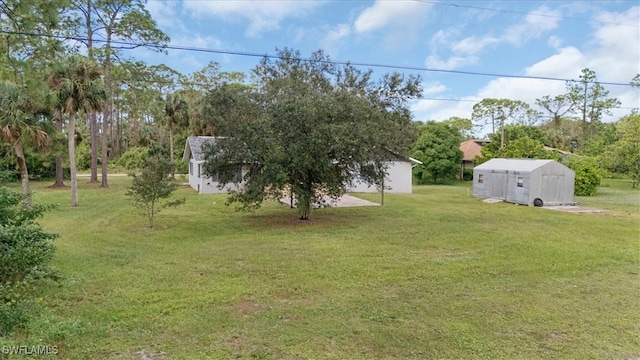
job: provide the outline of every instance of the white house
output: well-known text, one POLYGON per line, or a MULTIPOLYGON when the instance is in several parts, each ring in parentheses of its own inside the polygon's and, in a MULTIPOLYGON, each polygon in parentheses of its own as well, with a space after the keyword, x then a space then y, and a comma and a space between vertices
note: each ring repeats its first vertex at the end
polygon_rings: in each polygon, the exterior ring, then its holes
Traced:
MULTIPOLYGON (((219 189, 218 176, 208 177, 203 173, 202 168, 205 159, 201 147, 207 143, 214 143, 217 137, 205 136, 189 136, 186 142, 183 157, 183 161, 189 161, 189 185, 200 194, 223 193, 227 193, 231 190, 239 190, 242 186, 242 179, 248 171, 247 166, 239 166, 236 172, 237 176, 237 183, 227 184, 224 188, 219 189)), ((391 153, 391 159, 388 163, 388 174, 384 181, 385 192, 394 193, 412 193, 412 167, 422 163, 414 158, 403 159, 391 153)), ((350 192, 376 193, 378 190, 375 185, 370 185, 359 179, 355 179, 352 186, 346 190, 350 192)))
MULTIPOLYGON (((384 191, 388 193, 412 193, 412 167, 423 163, 419 161, 410 157, 405 160, 398 157, 392 154, 393 160, 387 162, 387 175, 384 181, 384 191)), ((355 179, 353 185, 346 190, 349 192, 374 193, 379 192, 379 190, 375 185, 371 185, 359 179, 355 179)))
POLYGON ((236 183, 231 183, 220 189, 217 173, 211 177, 207 176, 203 173, 204 155, 202 151, 202 145, 208 143, 210 144, 215 143, 217 137, 205 136, 190 136, 187 139, 183 156, 183 161, 189 161, 189 185, 200 194, 227 193, 232 190, 239 190, 242 186, 242 179, 247 172, 246 166, 238 166, 235 176, 236 183))

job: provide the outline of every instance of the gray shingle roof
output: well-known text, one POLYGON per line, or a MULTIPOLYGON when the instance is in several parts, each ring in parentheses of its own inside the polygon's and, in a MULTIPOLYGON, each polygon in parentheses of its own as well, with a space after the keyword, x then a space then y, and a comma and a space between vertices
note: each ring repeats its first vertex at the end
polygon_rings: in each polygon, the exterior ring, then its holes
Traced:
POLYGON ((192 157, 197 161, 204 161, 204 155, 202 151, 202 146, 205 144, 212 144, 216 142, 217 137, 209 136, 189 136, 187 139, 183 156, 183 160, 188 161, 192 157))

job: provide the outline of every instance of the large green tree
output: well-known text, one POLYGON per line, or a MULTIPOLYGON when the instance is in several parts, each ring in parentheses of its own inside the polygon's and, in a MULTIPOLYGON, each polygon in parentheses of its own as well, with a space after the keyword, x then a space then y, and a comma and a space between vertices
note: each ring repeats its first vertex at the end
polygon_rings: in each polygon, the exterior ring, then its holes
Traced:
POLYGON ((600 124, 604 115, 611 115, 611 109, 619 107, 621 103, 615 98, 609 97, 609 91, 604 88, 597 80, 596 72, 587 68, 583 68, 578 80, 569 81, 567 84, 568 96, 575 101, 575 106, 574 110, 576 114, 580 118, 583 129, 583 141, 589 140, 595 134, 598 124, 600 124))
POLYGON ((415 135, 407 102, 421 95, 420 81, 418 77, 405 77, 397 73, 384 75, 376 82, 371 71, 361 71, 350 65, 336 65, 321 51, 313 53, 309 59, 302 59, 298 51, 278 50, 278 58, 264 58, 254 70, 257 83, 254 100, 242 105, 256 117, 238 116, 237 121, 230 121, 229 137, 220 139, 206 151, 205 173, 211 176, 217 173, 222 184, 234 182, 237 167, 243 165, 249 168, 242 189, 230 195, 229 202, 239 202, 243 208, 256 208, 267 198, 278 199, 290 191, 296 198, 301 219, 308 220, 312 204, 327 198, 338 198, 359 175, 367 183, 382 186, 386 169, 386 162, 394 156, 406 156, 415 135))
POLYGON ((504 131, 506 125, 513 124, 533 125, 537 120, 538 114, 532 110, 528 104, 519 100, 486 98, 473 106, 472 119, 478 126, 482 126, 491 125, 491 133, 496 134, 498 130, 500 133, 500 146, 505 147, 505 136, 504 131))
POLYGON ((482 148, 481 156, 476 161, 477 165, 493 158, 503 157, 510 158, 528 158, 551 159, 559 159, 559 156, 553 152, 545 150, 544 146, 549 144, 548 136, 539 127, 524 125, 507 125, 504 129, 504 146, 500 142, 501 135, 495 134, 491 134, 489 137, 491 141, 482 148))
POLYGON ((47 81, 59 102, 63 106, 63 110, 68 113, 69 117, 67 131, 68 146, 71 176, 71 207, 78 207, 77 192, 77 180, 75 138, 75 123, 78 112, 100 109, 106 100, 106 93, 102 82, 100 70, 94 62, 87 58, 79 55, 73 55, 57 64, 47 81))
POLYGON ((420 134, 412 148, 412 156, 424 164, 414 167, 414 174, 421 183, 429 180, 436 184, 442 180, 454 178, 460 170, 463 155, 459 148, 461 137, 459 129, 448 123, 430 121, 419 127, 420 134))
POLYGON ((613 155, 618 161, 624 165, 626 170, 631 177, 632 181, 632 187, 635 188, 640 181, 640 114, 635 112, 620 119, 616 126, 619 138, 610 148, 609 154, 613 155))

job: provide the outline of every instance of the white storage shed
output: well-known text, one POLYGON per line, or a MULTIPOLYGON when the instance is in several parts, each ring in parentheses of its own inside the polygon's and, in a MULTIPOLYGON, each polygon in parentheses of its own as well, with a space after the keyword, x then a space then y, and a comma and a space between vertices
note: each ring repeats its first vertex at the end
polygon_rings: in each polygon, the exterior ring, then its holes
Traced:
POLYGON ((481 198, 492 198, 518 204, 539 206, 548 205, 566 205, 574 203, 574 192, 575 172, 564 165, 553 160, 529 159, 511 159, 497 158, 488 161, 474 168, 473 183, 473 196, 481 198))

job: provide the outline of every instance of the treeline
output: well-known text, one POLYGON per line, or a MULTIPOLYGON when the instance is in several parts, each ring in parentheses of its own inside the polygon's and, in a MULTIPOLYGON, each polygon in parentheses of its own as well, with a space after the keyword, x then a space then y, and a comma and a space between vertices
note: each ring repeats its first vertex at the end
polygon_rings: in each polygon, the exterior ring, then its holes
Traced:
MULTIPOLYGON (((412 155, 425 164, 415 168, 414 175, 418 183, 436 183, 459 176, 461 172, 462 153, 456 145, 463 141, 475 138, 480 131, 488 131, 488 142, 484 142, 481 154, 473 160, 476 165, 496 157, 552 159, 565 161, 579 173, 588 173, 590 184, 584 192, 579 185, 576 189, 580 195, 592 195, 602 175, 620 175, 630 177, 634 188, 640 180, 640 115, 637 108, 614 122, 603 122, 604 115, 612 115, 611 110, 620 107, 620 102, 615 98, 611 97, 598 81, 594 71, 584 68, 579 79, 566 82, 566 93, 554 96, 547 95, 535 100, 535 107, 520 100, 486 98, 475 104, 470 119, 454 117, 443 121, 429 121, 420 126, 420 134, 412 149, 412 155)), ((636 75, 630 82, 629 86, 640 87, 640 76, 636 75)))
MULTIPOLYGON (((236 122, 254 115, 251 107, 238 106, 263 91, 259 80, 269 74, 259 74, 260 66, 253 70, 251 81, 243 73, 223 71, 215 61, 192 74, 183 74, 164 65, 149 65, 126 56, 128 48, 143 47, 162 53, 169 40, 151 17, 142 0, 57 0, 32 4, 17 0, 7 0, 0 3, 0 102, 3 110, 0 114, 0 169, 15 172, 15 178, 21 180, 25 203, 29 201, 29 178, 52 178, 55 186, 66 186, 65 181, 70 178, 72 207, 77 205, 76 170, 90 170, 90 181, 108 187, 109 164, 126 169, 138 168, 148 155, 148 149, 153 146, 167 149, 174 170, 185 173, 186 165, 180 158, 187 135, 226 135, 235 128, 236 122)), ((469 119, 454 118, 406 131, 412 137, 404 139, 414 145, 411 153, 426 164, 415 169, 418 180, 436 182, 453 177, 460 171, 456 144, 475 135, 480 127, 490 130, 491 143, 485 147, 481 161, 496 156, 529 157, 547 156, 546 146, 593 158, 599 168, 614 173, 626 174, 638 181, 637 113, 633 112, 614 123, 603 123, 603 117, 621 104, 599 84, 593 71, 584 69, 579 79, 568 82, 566 94, 541 97, 534 105, 511 99, 485 99, 476 104, 469 119)), ((331 79, 345 82, 344 87, 354 89, 361 85, 353 82, 358 79, 331 79)), ((632 79, 632 85, 639 86, 640 76, 632 79)))

